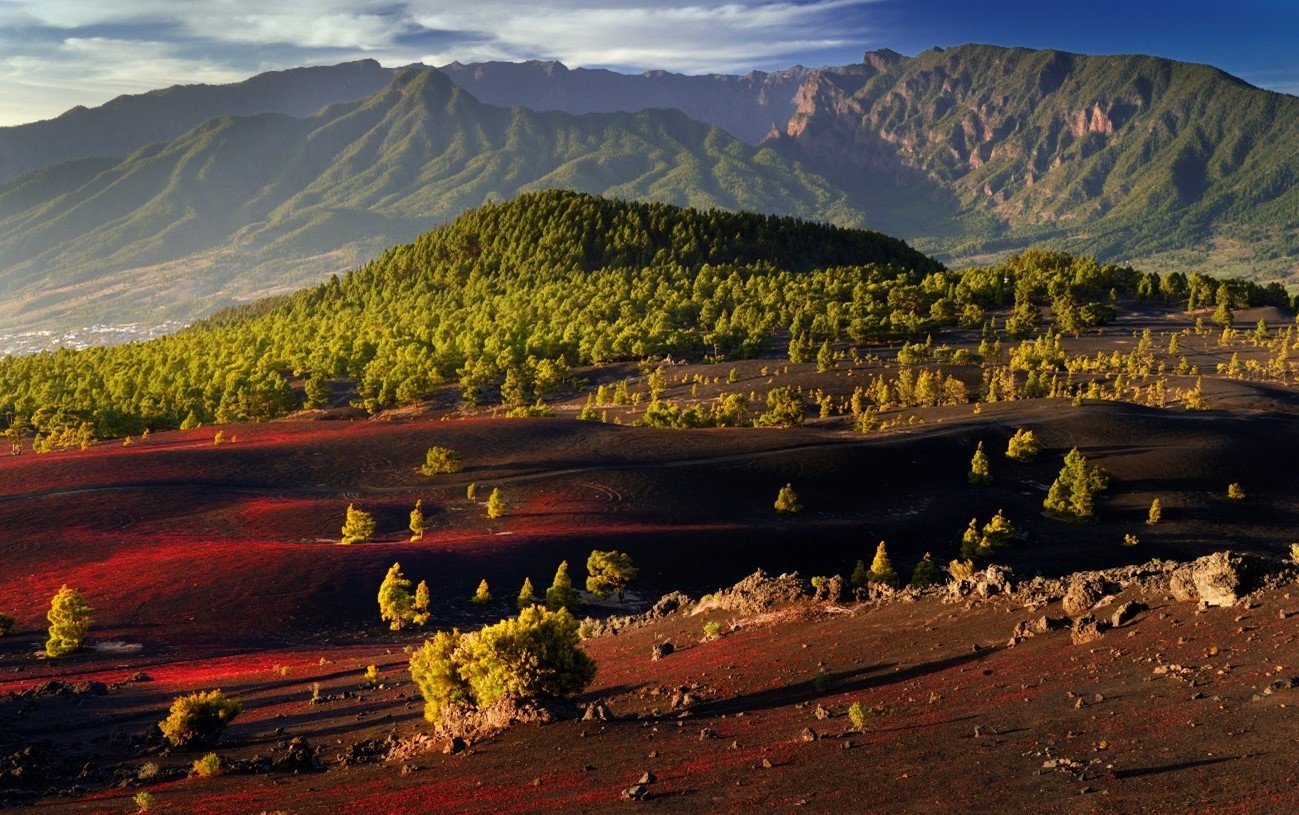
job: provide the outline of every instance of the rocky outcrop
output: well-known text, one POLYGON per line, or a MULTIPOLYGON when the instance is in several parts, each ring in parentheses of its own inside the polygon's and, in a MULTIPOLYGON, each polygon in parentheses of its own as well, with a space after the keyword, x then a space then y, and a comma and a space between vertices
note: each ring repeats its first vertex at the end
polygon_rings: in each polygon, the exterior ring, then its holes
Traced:
POLYGON ((1223 551, 1209 555, 1177 568, 1170 576, 1169 589, 1175 599, 1184 602, 1198 602, 1211 607, 1231 606, 1237 604, 1243 596, 1259 586, 1259 581, 1266 572, 1265 563, 1255 556, 1223 551))

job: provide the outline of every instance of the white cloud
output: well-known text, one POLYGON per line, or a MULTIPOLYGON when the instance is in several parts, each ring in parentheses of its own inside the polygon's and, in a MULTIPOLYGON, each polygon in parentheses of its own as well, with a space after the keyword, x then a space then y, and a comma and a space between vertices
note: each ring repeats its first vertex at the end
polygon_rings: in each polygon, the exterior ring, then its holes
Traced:
POLYGON ((861 9, 876 0, 534 0, 174 0, 5 0, 0 3, 0 125, 51 117, 77 104, 95 105, 115 96, 181 83, 237 81, 259 71, 372 57, 390 66, 420 61, 430 64, 491 60, 558 59, 573 67, 606 67, 628 70, 659 68, 689 73, 742 72, 755 68, 786 67, 799 60, 818 64, 862 51, 867 34, 861 9))

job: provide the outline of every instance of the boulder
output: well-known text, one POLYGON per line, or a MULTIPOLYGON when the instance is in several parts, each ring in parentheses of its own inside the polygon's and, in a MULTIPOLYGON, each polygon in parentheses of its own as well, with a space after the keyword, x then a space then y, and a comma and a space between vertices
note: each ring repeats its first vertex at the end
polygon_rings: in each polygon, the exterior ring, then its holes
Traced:
POLYGON ((844 581, 840 575, 834 575, 823 580, 816 589, 814 599, 818 601, 837 604, 843 601, 845 593, 844 581))
POLYGON ((1092 642, 1101 638, 1108 624, 1097 620, 1092 614, 1085 614, 1074 620, 1071 635, 1073 645, 1080 645, 1092 642))
POLYGON ((1107 593, 1107 584, 1100 576, 1094 573, 1080 573, 1074 575, 1070 578, 1062 600, 1064 612, 1071 616, 1083 615, 1092 610, 1095 606, 1107 593))

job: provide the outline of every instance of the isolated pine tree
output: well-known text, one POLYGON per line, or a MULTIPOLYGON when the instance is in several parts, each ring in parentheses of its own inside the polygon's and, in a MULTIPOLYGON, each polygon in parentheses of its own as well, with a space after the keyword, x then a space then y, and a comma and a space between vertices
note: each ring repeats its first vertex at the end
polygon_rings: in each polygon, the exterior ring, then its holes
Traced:
POLYGON ((1158 524, 1162 517, 1162 508, 1159 499, 1155 497, 1150 506, 1146 523, 1152 525, 1158 524))
POLYGON ((793 514, 801 511, 802 507, 798 500, 798 497, 791 485, 788 483, 781 488, 775 501, 774 506, 777 512, 783 514, 793 514))
MULTIPOLYGON (((391 630, 399 631, 408 624, 414 622, 417 614, 414 608, 414 599, 410 593, 411 581, 404 576, 399 563, 395 562, 388 571, 379 589, 378 600, 382 620, 390 623, 391 630)), ((427 606, 427 596, 424 604, 427 606)))
POLYGON ((1065 457, 1062 469, 1050 488, 1043 505, 1047 512, 1061 518, 1077 521, 1088 521, 1094 518, 1094 496, 1105 489, 1108 484, 1109 476, 1100 466, 1090 464, 1075 447, 1065 457))
POLYGON ((1028 463, 1034 460, 1044 447, 1036 437, 1033 431, 1019 428, 1009 440, 1005 455, 1009 459, 1023 463, 1028 463))
POLYGON ((984 451, 983 442, 980 441, 972 458, 968 475, 968 482, 974 485, 986 485, 991 483, 992 479, 990 471, 988 457, 984 451))
POLYGON ((462 455, 457 451, 447 447, 435 446, 426 450, 426 463, 420 467, 424 475, 450 474, 460 472, 463 468, 462 455))
POLYGON ((87 603, 79 591, 64 585, 52 599, 47 618, 50 624, 48 631, 49 636, 46 645, 46 655, 54 659, 74 652, 81 647, 85 636, 92 622, 91 614, 93 610, 87 603))
POLYGON ((575 613, 579 605, 579 592, 574 588, 568 572, 568 561, 563 561, 558 568, 551 586, 545 591, 545 606, 552 611, 557 611, 563 608, 575 613))
POLYGON ((341 544, 348 544, 367 541, 374 533, 376 526, 373 516, 369 513, 357 509, 350 503, 347 509, 345 522, 341 530, 342 535, 341 544))
POLYGON ((475 593, 470 601, 477 604, 484 604, 490 602, 492 599, 487 579, 482 579, 475 593))
POLYGON ((491 493, 487 502, 486 512, 488 519, 496 519, 505 516, 509 512, 504 497, 499 488, 493 488, 491 493))
POLYGON ((899 576, 893 566, 887 554, 885 542, 880 541, 873 559, 868 579, 872 582, 879 582, 897 588, 899 581, 899 576))
POLYGON ((598 597, 603 598, 612 592, 616 592, 619 602, 623 600, 625 588, 638 573, 638 569, 633 564, 628 554, 613 550, 605 551, 591 551, 586 565, 588 576, 586 580, 586 589, 598 597))
POLYGON ((425 531, 424 524, 424 515, 422 509, 422 499, 418 499, 410 514, 409 527, 412 534, 410 539, 412 542, 422 540, 425 531))
POLYGON ((856 586, 864 586, 870 579, 870 572, 863 560, 859 559, 856 564, 850 576, 850 582, 856 586))

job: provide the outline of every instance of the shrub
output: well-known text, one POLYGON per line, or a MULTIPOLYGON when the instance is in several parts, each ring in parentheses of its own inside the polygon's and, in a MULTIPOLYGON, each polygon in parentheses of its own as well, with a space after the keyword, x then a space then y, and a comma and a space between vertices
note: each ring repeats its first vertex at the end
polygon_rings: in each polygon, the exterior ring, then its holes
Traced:
POLYGON ((243 709, 237 701, 226 698, 220 689, 211 691, 197 692, 174 700, 168 716, 159 726, 166 741, 174 747, 180 748, 215 744, 226 727, 243 709))
POLYGON ((848 708, 848 716, 854 730, 861 731, 865 730, 869 724, 870 710, 859 701, 854 701, 848 708))
POLYGON ((64 585, 52 599, 47 618, 50 624, 48 631, 49 636, 46 645, 46 656, 53 658, 60 657, 74 652, 79 649, 92 622, 91 614, 93 610, 78 591, 64 585))
POLYGON ((954 559, 948 564, 947 571, 954 580, 960 580, 967 579, 973 576, 975 569, 973 561, 969 559, 963 560, 954 559))
POLYGON ((991 556, 995 552, 1010 545, 1015 534, 1015 529, 1004 515, 1002 509, 998 511, 980 530, 977 519, 972 519, 962 537, 961 554, 963 558, 971 559, 991 556))
POLYGON ((1235 500, 1242 500, 1246 497, 1242 487, 1239 483, 1234 482, 1229 485, 1227 491, 1227 498, 1235 500))
POLYGON ((414 542, 422 540, 425 530, 424 523, 425 519, 422 507, 422 499, 417 499, 416 503, 409 516, 409 527, 411 534, 410 542, 414 542))
POLYGON ((788 483, 779 490, 778 495, 774 503, 775 510, 781 514, 794 514, 801 511, 802 507, 798 500, 798 497, 791 484, 788 483))
POLYGON ((426 462, 420 468, 422 473, 429 476, 440 474, 449 474, 460 472, 463 468, 462 456, 459 452, 449 448, 438 446, 433 446, 426 451, 426 462))
POLYGON ((525 577, 525 580, 517 597, 517 604, 520 610, 527 608, 536 604, 537 600, 534 588, 529 577, 525 577))
POLYGON ((1162 519, 1162 508, 1159 499, 1155 497, 1150 506, 1146 523, 1149 525, 1155 525, 1162 519))
POLYGON ((6 636, 12 629, 15 622, 15 618, 6 614, 0 613, 0 637, 6 636))
POLYGON ((191 770, 191 774, 202 778, 209 778, 221 775, 224 770, 224 762, 222 758, 215 753, 208 753, 193 762, 191 770))
POLYGON ((540 606, 529 606, 515 618, 505 620, 472 633, 439 632, 412 656, 410 663, 411 676, 425 700, 425 718, 437 722, 447 705, 466 705, 482 709, 502 699, 570 698, 582 692, 594 677, 596 664, 579 648, 578 622, 567 610, 551 611, 540 606))
POLYGON ((1290 558, 1292 562, 1299 563, 1299 543, 1290 543, 1290 558))
POLYGON ((633 564, 628 554, 613 550, 605 551, 591 551, 586 565, 588 576, 586 582, 586 589, 596 596, 602 598, 607 597, 609 593, 616 592, 620 603, 623 599, 625 588, 639 571, 633 564))
POLYGON ((1012 460, 1025 463, 1032 462, 1044 447, 1031 430, 1021 428, 1016 430, 1015 434, 1010 438, 1005 455, 1012 460))
POLYGON ((142 781, 148 781, 157 777, 159 770, 159 766, 153 762, 147 762, 141 765, 136 774, 137 780, 142 781))
POLYGON ((1123 546, 1132 547, 1139 545, 1140 541, 1136 536, 1128 532, 1124 537, 1124 541, 1123 546))
POLYGON ((476 501, 477 495, 477 487, 476 483, 469 483, 466 488, 466 499, 471 502, 476 501))
POLYGON ((980 441, 972 458, 967 478, 970 484, 978 486, 989 485, 992 481, 988 458, 984 451, 983 442, 980 441))
POLYGON ((710 620, 703 625, 704 641, 710 641, 718 639, 722 636, 723 627, 721 623, 715 620, 710 620))
POLYGON ((362 683, 364 687, 373 688, 379 684, 379 677, 376 665, 368 665, 363 675, 362 683))
POLYGON ((755 425, 762 427, 791 427, 803 424, 804 417, 805 398, 792 387, 778 387, 769 391, 766 398, 768 409, 755 420, 755 425))
POLYGON ((138 791, 134 796, 133 800, 139 812, 148 812, 156 800, 154 795, 146 790, 138 791))
POLYGON ((345 544, 368 541, 374 533, 376 526, 375 520, 371 514, 355 508, 353 504, 349 504, 346 513, 345 523, 341 529, 342 537, 340 543, 345 544))

